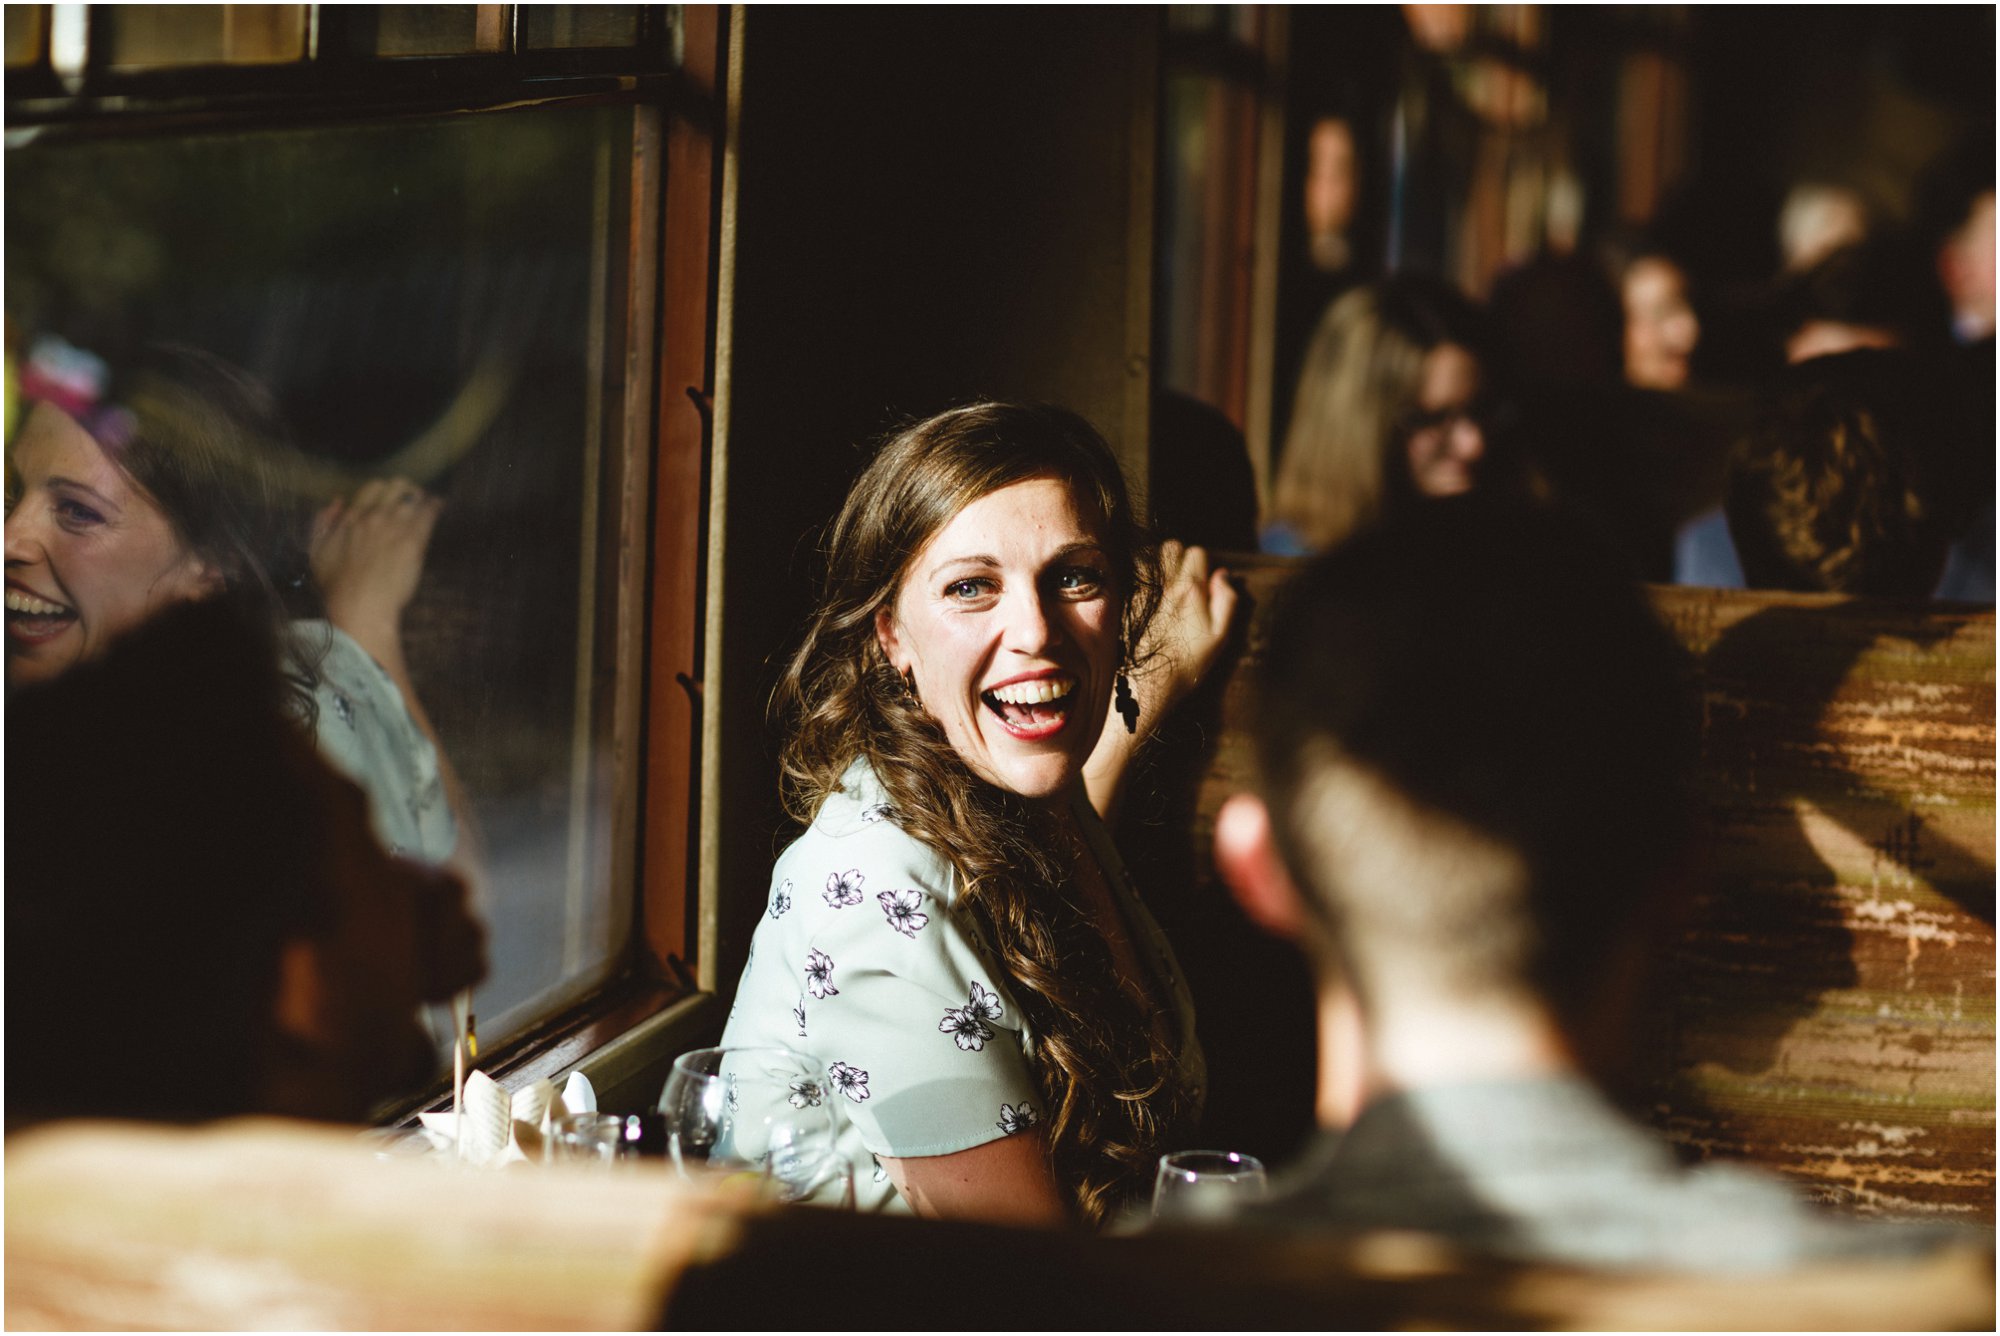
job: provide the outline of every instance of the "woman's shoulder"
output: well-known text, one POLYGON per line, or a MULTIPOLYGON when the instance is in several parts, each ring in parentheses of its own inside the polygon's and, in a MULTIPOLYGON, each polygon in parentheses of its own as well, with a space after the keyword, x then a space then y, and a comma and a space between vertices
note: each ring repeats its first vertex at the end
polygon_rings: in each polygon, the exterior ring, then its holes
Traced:
POLYGON ((834 881, 854 871, 873 881, 917 886, 948 903, 955 881, 949 860, 903 828, 882 784, 866 760, 856 760, 843 774, 838 788, 824 799, 809 826, 779 857, 777 874, 794 878, 817 876, 834 881))
POLYGON ((820 803, 820 809, 812 815, 812 830, 836 840, 879 826, 885 820, 893 825, 896 812, 888 799, 888 792, 868 762, 857 757, 840 775, 840 785, 820 803))

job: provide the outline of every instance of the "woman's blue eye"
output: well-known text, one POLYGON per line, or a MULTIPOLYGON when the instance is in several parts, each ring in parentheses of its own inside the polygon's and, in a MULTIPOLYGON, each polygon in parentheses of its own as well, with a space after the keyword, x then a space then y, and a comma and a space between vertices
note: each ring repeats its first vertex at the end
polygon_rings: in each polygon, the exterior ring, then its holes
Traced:
POLYGON ((91 508, 73 500, 63 499, 56 503, 57 514, 63 519, 78 524, 96 524, 102 522, 104 516, 91 508))
POLYGON ((1099 572, 1088 568, 1072 568, 1062 572, 1058 577, 1058 588, 1064 592, 1079 593, 1094 592, 1102 584, 1102 577, 1099 572))
POLYGON ((954 582, 945 589, 947 596, 957 599, 969 599, 978 597, 985 592, 986 581, 979 579, 967 579, 954 582))

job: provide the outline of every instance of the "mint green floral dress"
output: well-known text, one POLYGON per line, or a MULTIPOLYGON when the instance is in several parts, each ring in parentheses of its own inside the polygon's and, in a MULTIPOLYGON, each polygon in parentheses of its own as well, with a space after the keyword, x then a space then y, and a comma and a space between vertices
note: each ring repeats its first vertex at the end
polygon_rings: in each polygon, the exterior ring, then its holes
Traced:
POLYGON ((444 791, 436 747, 413 719, 401 693, 389 674, 345 632, 323 620, 300 620, 291 625, 293 653, 302 663, 315 664, 316 742, 322 754, 366 793, 374 832, 392 854, 439 864, 452 854, 457 840, 456 823, 444 791))
MULTIPOLYGON (((964 1151, 1035 1126, 1045 1113, 1027 1058, 1035 1042, 988 950, 949 913, 959 882, 949 862, 902 830, 872 769, 857 760, 806 831, 780 856, 722 1042, 727 1046, 786 1047, 812 1056, 825 1074, 824 1096, 844 1117, 839 1145, 853 1172, 858 1209, 908 1212, 877 1157, 924 1157, 964 1151)), ((1079 816, 1117 896, 1137 953, 1155 971, 1158 994, 1172 997, 1180 1021, 1184 1072, 1198 1091, 1203 1073, 1192 1008, 1170 946, 1137 896, 1096 816, 1079 800, 1079 816)))

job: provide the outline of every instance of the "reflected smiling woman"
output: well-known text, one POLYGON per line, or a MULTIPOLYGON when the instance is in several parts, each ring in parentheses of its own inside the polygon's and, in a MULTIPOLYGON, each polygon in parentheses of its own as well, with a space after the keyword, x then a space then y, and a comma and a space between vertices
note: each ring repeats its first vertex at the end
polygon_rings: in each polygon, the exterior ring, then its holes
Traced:
POLYGON ((79 423, 48 401, 32 404, 13 448, 13 479, 6 522, 7 681, 10 687, 51 680, 83 660, 99 656, 114 638, 133 629, 166 606, 218 592, 221 573, 184 544, 159 507, 79 423))
POLYGON ((424 549, 441 504, 407 483, 377 482, 323 509, 313 524, 308 552, 274 404, 258 384, 220 360, 189 349, 154 349, 121 403, 108 399, 101 363, 64 346, 42 343, 20 376, 25 413, 10 452, 5 530, 8 688, 55 679, 169 606, 220 596, 242 604, 281 633, 294 715, 310 726, 323 753, 368 792, 375 828, 391 852, 442 862, 457 846, 454 785, 404 665, 399 622, 421 572, 424 549), (309 615, 314 594, 324 597, 325 619, 309 615))

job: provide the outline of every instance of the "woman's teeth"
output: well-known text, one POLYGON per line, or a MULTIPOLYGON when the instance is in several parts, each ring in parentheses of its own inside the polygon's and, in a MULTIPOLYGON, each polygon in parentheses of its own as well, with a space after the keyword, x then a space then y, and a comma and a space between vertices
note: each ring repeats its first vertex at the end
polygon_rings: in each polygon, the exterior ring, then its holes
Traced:
POLYGON ((1042 738, 1051 736, 1063 727, 1068 716, 1067 698, 1075 689, 1076 681, 1067 675, 1014 682, 983 693, 983 700, 1010 732, 1025 738, 1042 738))
POLYGON ((1066 697, 1074 688, 1074 679, 1060 677, 1023 681, 996 688, 985 694, 997 703, 1016 705, 1030 705, 1043 704, 1066 697))
POLYGON ((67 607, 44 600, 24 592, 11 590, 6 591, 5 606, 8 611, 37 616, 54 616, 65 615, 70 611, 67 607))

